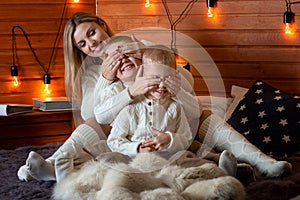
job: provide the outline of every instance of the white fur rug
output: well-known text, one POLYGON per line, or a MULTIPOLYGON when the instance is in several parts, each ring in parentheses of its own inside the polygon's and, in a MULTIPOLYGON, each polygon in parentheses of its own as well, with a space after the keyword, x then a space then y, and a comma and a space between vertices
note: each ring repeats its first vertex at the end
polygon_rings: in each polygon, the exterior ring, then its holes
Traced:
POLYGON ((168 161, 151 153, 142 153, 137 155, 129 164, 121 163, 111 163, 106 160, 93 161, 88 163, 79 170, 70 174, 55 186, 52 197, 56 200, 80 200, 84 199, 93 200, 119 200, 148 200, 153 199, 157 200, 192 199, 228 199, 240 200, 245 199, 245 191, 243 185, 235 178, 228 176, 224 176, 224 173, 214 164, 206 164, 196 167, 189 167, 185 168, 174 165, 169 165, 168 161))

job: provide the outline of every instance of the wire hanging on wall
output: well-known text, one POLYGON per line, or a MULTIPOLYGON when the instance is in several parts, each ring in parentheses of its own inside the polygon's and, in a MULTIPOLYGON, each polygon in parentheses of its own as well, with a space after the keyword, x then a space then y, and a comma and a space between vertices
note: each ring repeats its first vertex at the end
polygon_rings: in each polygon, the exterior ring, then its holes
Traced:
MULTIPOLYGON (((192 0, 188 3, 180 14, 178 18, 174 21, 173 20, 170 12, 166 2, 165 0, 162 0, 163 5, 167 15, 169 23, 170 23, 171 27, 171 43, 170 45, 172 50, 178 59, 178 51, 176 47, 176 26, 188 15, 192 8, 195 2, 197 2, 197 0, 192 0)), ((188 62, 187 64, 183 67, 190 71, 190 66, 188 62)))
POLYGON ((188 15, 194 4, 198 0, 193 0, 189 2, 180 14, 178 18, 174 21, 173 22, 172 16, 167 5, 166 1, 164 0, 162 0, 163 5, 167 15, 169 22, 171 26, 171 49, 176 53, 177 53, 176 46, 176 36, 175 38, 176 30, 176 26, 188 15))
POLYGON ((42 69, 44 72, 44 77, 45 91, 48 95, 50 93, 49 88, 48 89, 50 82, 50 75, 49 73, 53 59, 58 39, 61 31, 63 19, 65 14, 67 4, 67 0, 65 0, 62 14, 61 14, 59 26, 52 48, 51 54, 49 60, 47 68, 39 59, 35 51, 32 46, 27 34, 26 33, 24 29, 20 26, 13 26, 12 29, 12 55, 13 61, 11 68, 11 75, 14 76, 12 75, 18 76, 18 69, 16 65, 16 36, 15 29, 19 29, 22 33, 25 38, 28 45, 36 61, 42 69))

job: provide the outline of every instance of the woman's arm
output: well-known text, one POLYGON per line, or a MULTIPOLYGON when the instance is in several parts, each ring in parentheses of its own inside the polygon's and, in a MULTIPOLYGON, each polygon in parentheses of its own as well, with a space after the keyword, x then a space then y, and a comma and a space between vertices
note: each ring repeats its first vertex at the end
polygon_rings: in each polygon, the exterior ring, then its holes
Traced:
POLYGON ((99 77, 101 73, 101 67, 98 65, 94 65, 87 67, 83 72, 80 77, 80 87, 76 89, 80 90, 82 91, 73 91, 74 95, 79 94, 80 94, 81 102, 80 108, 81 112, 81 117, 85 120, 89 119, 94 117, 94 108, 90 105, 94 105, 94 94, 95 86, 99 77))

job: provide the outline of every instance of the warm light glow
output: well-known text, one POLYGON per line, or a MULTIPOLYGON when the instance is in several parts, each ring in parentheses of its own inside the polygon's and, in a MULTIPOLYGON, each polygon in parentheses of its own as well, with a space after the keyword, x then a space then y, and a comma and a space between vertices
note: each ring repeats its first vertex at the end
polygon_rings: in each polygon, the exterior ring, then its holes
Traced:
POLYGON ((288 35, 294 35, 295 33, 295 28, 293 23, 286 23, 285 26, 285 34, 288 35))
POLYGON ((49 85, 51 84, 45 84, 44 91, 44 92, 46 95, 50 95, 51 93, 50 86, 49 85))
POLYGON ((52 101, 52 97, 46 97, 46 99, 44 100, 48 101, 52 101))
POLYGON ((16 87, 20 86, 21 82, 18 80, 18 76, 12 76, 12 83, 14 87, 16 87))
POLYGON ((79 3, 80 0, 73 0, 74 3, 79 3))
POLYGON ((208 7, 208 11, 207 14, 209 18, 213 18, 217 16, 216 9, 213 7, 208 7))
POLYGON ((149 8, 151 5, 150 0, 146 0, 145 5, 146 8, 149 8))

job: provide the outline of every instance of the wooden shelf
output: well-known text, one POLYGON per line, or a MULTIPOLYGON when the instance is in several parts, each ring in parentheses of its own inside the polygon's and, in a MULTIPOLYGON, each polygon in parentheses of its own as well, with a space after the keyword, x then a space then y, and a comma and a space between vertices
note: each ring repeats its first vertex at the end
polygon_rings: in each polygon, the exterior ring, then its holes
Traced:
POLYGON ((40 111, 34 111, 34 112, 15 115, 10 116, 0 117, 0 149, 12 149, 23 146, 34 145, 43 145, 48 143, 52 143, 63 142, 67 139, 72 132, 74 128, 73 119, 73 115, 71 109, 66 111, 52 111, 48 112, 40 111))

